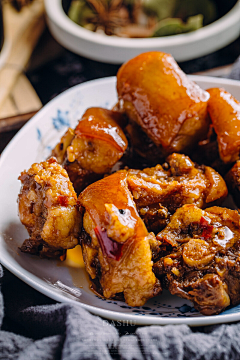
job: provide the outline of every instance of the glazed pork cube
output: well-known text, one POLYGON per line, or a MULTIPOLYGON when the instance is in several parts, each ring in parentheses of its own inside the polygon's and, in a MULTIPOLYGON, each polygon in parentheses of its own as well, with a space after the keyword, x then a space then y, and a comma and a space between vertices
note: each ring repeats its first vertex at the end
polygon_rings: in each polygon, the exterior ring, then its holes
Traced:
POLYGON ((108 173, 115 164, 123 155, 128 145, 126 137, 121 127, 125 125, 125 117, 119 112, 95 107, 86 110, 75 130, 69 129, 56 146, 52 153, 64 167, 68 173, 78 195, 86 186, 95 181, 100 179, 106 173, 108 173))
POLYGON ((101 294, 106 298, 116 298, 121 294, 126 303, 131 306, 142 306, 150 298, 161 292, 161 286, 152 271, 153 262, 152 261, 151 244, 156 242, 154 234, 149 234, 138 213, 130 191, 127 185, 127 171, 121 171, 111 175, 88 186, 79 196, 79 201, 84 210, 83 223, 83 229, 81 235, 81 243, 85 265, 96 291, 101 294))
POLYGON ((183 152, 185 153, 195 146, 200 140, 205 138, 209 125, 209 118, 207 112, 207 103, 209 98, 209 94, 188 78, 179 67, 171 55, 162 52, 154 51, 141 54, 122 65, 117 74, 117 89, 120 107, 127 115, 131 122, 137 123, 148 136, 156 146, 160 148, 164 156, 174 152, 183 152))
POLYGON ((208 91, 210 95, 210 98, 208 102, 208 111, 215 131, 217 136, 217 140, 219 153, 221 160, 226 164, 231 163, 239 159, 240 145, 240 104, 230 93, 226 91, 222 88, 212 88, 206 91, 208 91))

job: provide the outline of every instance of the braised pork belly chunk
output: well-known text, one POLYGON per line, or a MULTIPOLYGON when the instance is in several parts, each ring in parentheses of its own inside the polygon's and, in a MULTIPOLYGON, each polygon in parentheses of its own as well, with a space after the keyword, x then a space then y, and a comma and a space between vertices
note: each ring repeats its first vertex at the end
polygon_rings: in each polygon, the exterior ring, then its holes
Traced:
POLYGON ((208 204, 218 201, 219 202, 227 196, 228 192, 225 182, 221 176, 216 171, 209 167, 205 166, 199 166, 193 163, 188 156, 174 153, 168 157, 166 162, 162 166, 158 165, 153 168, 147 168, 143 170, 128 170, 128 176, 127 180, 129 188, 131 191, 139 213, 143 219, 149 231, 157 232, 167 225, 170 217, 177 209, 185 204, 195 204, 200 208, 204 207, 208 204))
POLYGON ((104 174, 109 172, 114 165, 123 155, 128 145, 126 137, 122 129, 126 121, 123 115, 119 112, 95 107, 93 107, 86 110, 75 129, 68 129, 58 144, 57 144, 52 153, 64 167, 68 173, 74 187, 78 194, 88 185, 104 176, 104 174))
POLYGON ((81 242, 84 261, 88 272, 95 285, 95 289, 102 294, 106 298, 113 298, 122 293, 127 304, 134 306, 141 306, 150 298, 161 292, 161 286, 152 271, 152 255, 150 245, 156 243, 155 234, 149 234, 142 220, 139 216, 130 191, 127 185, 127 171, 120 171, 89 186, 80 194, 79 201, 84 209, 83 226, 83 230, 81 236, 81 242))
POLYGON ((211 124, 206 138, 199 143, 193 155, 194 160, 209 165, 225 176, 227 172, 231 169, 235 161, 238 161, 240 157, 240 102, 236 99, 228 92, 222 88, 212 88, 207 90, 210 95, 208 102, 208 112, 211 120, 211 124))
POLYGON ((221 160, 225 163, 231 163, 239 159, 240 147, 240 134, 239 130, 240 124, 240 102, 235 99, 230 93, 226 91, 222 88, 213 88, 208 90, 210 97, 208 104, 208 111, 215 131, 217 136, 218 147, 221 160))
POLYGON ((169 253, 154 264, 154 271, 157 277, 162 280, 164 286, 173 294, 193 301, 195 308, 205 315, 217 314, 224 310, 228 305, 237 305, 240 301, 240 216, 237 211, 218 207, 213 207, 203 210, 194 205, 185 205, 176 211, 167 227, 157 235, 157 239, 162 243, 161 247, 168 249, 169 253))
POLYGON ((77 197, 66 171, 57 162, 55 158, 51 158, 44 162, 33 164, 28 171, 23 171, 19 177, 21 181, 22 185, 18 200, 20 220, 26 228, 29 234, 29 239, 25 240, 20 249, 24 252, 39 255, 42 257, 60 257, 64 255, 67 249, 75 247, 78 243, 78 238, 81 226, 81 216, 78 210, 77 197))
POLYGON ((186 74, 183 73, 171 55, 161 52, 154 51, 141 54, 122 65, 117 74, 117 88, 119 103, 122 109, 127 115, 131 122, 139 125, 156 146, 160 148, 164 156, 174 152, 185 152, 196 146, 197 142, 204 138, 207 133, 209 125, 209 118, 207 112, 207 102, 209 98, 209 94, 187 78, 186 74))

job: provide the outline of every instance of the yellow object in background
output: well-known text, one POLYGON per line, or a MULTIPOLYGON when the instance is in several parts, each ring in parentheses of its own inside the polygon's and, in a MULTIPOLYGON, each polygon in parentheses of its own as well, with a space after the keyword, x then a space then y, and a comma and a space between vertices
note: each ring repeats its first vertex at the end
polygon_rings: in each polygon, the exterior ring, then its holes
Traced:
POLYGON ((85 267, 82 254, 81 246, 79 245, 78 245, 73 249, 71 249, 67 250, 67 254, 65 262, 65 265, 72 267, 83 268, 85 267))

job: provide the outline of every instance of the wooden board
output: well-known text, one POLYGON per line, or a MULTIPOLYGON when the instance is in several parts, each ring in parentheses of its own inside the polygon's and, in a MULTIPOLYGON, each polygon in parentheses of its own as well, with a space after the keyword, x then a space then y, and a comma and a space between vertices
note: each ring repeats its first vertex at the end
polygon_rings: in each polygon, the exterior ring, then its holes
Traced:
POLYGON ((32 4, 23 8, 21 12, 19 13, 12 8, 10 4, 4 4, 3 9, 5 39, 10 45, 10 51, 6 63, 0 71, 0 120, 9 116, 12 116, 37 110, 42 106, 41 102, 32 86, 24 74, 26 68, 32 53, 45 27, 44 7, 43 0, 34 0, 32 4))

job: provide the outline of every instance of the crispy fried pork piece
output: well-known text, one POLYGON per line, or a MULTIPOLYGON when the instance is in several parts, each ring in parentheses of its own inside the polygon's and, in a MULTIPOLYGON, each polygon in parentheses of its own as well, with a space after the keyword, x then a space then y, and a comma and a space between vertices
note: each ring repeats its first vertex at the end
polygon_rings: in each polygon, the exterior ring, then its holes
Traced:
POLYGON ((123 293, 126 303, 132 306, 141 306, 150 298, 158 294, 161 290, 161 286, 152 271, 152 254, 149 246, 157 242, 153 234, 149 234, 143 222, 139 216, 130 191, 127 185, 127 171, 121 171, 88 186, 80 195, 78 200, 85 210, 83 221, 83 225, 84 229, 81 235, 81 243, 83 252, 83 256, 87 271, 94 282, 99 284, 97 291, 102 293, 105 298, 112 298, 123 293))
POLYGON ((225 163, 231 163, 239 159, 240 145, 240 104, 230 93, 226 91, 222 88, 212 88, 206 91, 208 91, 210 95, 210 98, 208 102, 208 111, 215 131, 217 135, 218 149, 221 160, 225 163))
POLYGON ((122 65, 117 74, 117 87, 119 103, 131 121, 136 122, 149 137, 162 151, 163 155, 169 154, 175 152, 186 152, 196 145, 198 141, 205 138, 209 125, 209 118, 207 112, 207 102, 209 98, 209 94, 187 78, 170 54, 155 51, 141 54, 122 65))
POLYGON ((154 264, 154 269, 156 276, 162 280, 164 285, 173 294, 193 301, 195 308, 205 315, 217 314, 224 310, 228 305, 237 305, 240 301, 240 216, 237 211, 219 207, 213 207, 203 210, 194 205, 185 205, 176 211, 167 227, 157 235, 157 239, 162 242, 161 246, 171 248, 168 255, 162 258, 154 264))
POLYGON ((21 181, 22 185, 18 200, 20 220, 26 228, 29 234, 29 239, 25 240, 21 247, 21 251, 33 254, 40 255, 40 257, 59 257, 65 254, 66 250, 75 247, 78 243, 78 238, 82 222, 80 213, 77 204, 77 197, 66 171, 57 162, 56 158, 51 158, 44 162, 33 164, 28 171, 23 171, 19 177, 21 181))
POLYGON ((126 137, 120 126, 125 126, 125 120, 124 115, 119 112, 95 107, 86 110, 74 131, 70 128, 56 146, 52 153, 64 167, 68 173, 70 178, 77 193, 79 193, 89 184, 101 178, 104 174, 109 172, 114 165, 123 155, 128 145, 126 137))
POLYGON ((228 188, 230 192, 233 196, 235 204, 240 208, 240 160, 238 160, 227 174, 225 178, 226 182, 227 182, 228 188))
POLYGON ((170 215, 174 213, 176 209, 185 204, 195 204, 201 208, 216 201, 220 202, 227 196, 228 192, 225 182, 221 176, 216 171, 209 167, 205 166, 199 166, 193 163, 188 156, 174 153, 167 158, 167 162, 163 166, 159 165, 153 168, 147 168, 143 170, 128 170, 128 185, 132 193, 140 215, 143 219, 149 231, 157 232, 167 225, 170 215))

